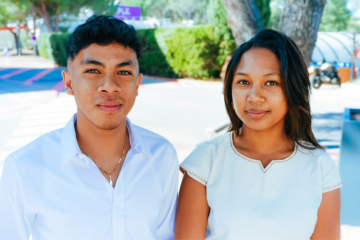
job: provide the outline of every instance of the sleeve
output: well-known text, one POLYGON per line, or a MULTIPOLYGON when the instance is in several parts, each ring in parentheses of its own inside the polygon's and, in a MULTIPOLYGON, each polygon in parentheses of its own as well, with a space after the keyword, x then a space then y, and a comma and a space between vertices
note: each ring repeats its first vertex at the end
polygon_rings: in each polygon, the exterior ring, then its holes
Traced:
POLYGON ((192 178, 204 185, 206 186, 207 184, 211 169, 212 162, 211 153, 212 149, 211 144, 207 143, 202 143, 197 145, 194 151, 190 153, 190 154, 180 165, 180 171, 184 173, 185 172, 192 178))
POLYGON ((12 160, 9 156, 5 161, 1 178, 0 183, 0 233, 1 239, 18 240, 29 239, 31 232, 33 219, 31 219, 24 208, 23 197, 22 199, 20 185, 18 180, 19 178, 15 168, 13 158, 12 160))
POLYGON ((175 221, 176 215, 177 206, 178 198, 179 176, 179 166, 177 156, 175 149, 174 148, 170 157, 171 163, 168 170, 166 172, 168 176, 166 181, 167 183, 164 191, 165 195, 163 204, 158 216, 158 223, 159 223, 157 231, 157 239, 162 240, 173 240, 174 238, 175 221))
POLYGON ((336 189, 342 187, 342 183, 339 172, 338 168, 334 162, 329 155, 329 154, 325 153, 324 154, 320 156, 321 173, 322 187, 322 191, 323 193, 331 191, 336 189))

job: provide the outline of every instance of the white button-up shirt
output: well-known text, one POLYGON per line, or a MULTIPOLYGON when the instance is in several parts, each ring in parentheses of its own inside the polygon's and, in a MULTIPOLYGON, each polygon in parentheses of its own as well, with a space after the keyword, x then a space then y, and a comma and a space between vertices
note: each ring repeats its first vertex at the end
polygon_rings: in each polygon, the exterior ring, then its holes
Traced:
POLYGON ((45 239, 50 240, 90 239, 103 240, 109 239, 132 240, 173 239, 177 201, 178 179, 178 162, 175 150, 167 140, 156 134, 134 125, 127 118, 127 127, 129 131, 131 147, 126 158, 114 189, 99 170, 92 160, 82 154, 77 143, 74 126, 76 115, 70 121, 64 128, 48 133, 9 156, 5 161, 0 186, 0 240, 10 240, 29 239, 31 234, 33 240, 45 239))

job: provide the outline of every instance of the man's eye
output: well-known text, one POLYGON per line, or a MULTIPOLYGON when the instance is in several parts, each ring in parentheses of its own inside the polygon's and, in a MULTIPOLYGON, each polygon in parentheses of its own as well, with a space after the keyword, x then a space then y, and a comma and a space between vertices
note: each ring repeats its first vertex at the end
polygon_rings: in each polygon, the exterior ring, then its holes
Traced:
POLYGON ((244 85, 249 85, 249 82, 246 80, 241 80, 237 82, 239 83, 237 84, 244 85))
POLYGON ((119 71, 118 74, 123 75, 130 75, 132 74, 128 71, 119 71))
POLYGON ((277 85, 278 83, 274 81, 268 81, 268 83, 267 81, 265 85, 270 86, 277 85))
POLYGON ((94 69, 89 69, 91 70, 87 70, 86 73, 100 73, 98 70, 94 69))

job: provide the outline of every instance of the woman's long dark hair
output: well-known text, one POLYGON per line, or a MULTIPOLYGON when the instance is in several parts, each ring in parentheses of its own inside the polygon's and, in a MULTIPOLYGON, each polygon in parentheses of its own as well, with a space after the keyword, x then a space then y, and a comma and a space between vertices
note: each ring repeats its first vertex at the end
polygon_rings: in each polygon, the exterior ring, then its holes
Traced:
POLYGON ((289 138, 293 140, 299 145, 307 149, 323 149, 315 138, 311 128, 312 116, 311 118, 309 96, 311 88, 308 71, 302 55, 294 42, 282 32, 266 29, 259 32, 255 37, 239 46, 229 63, 226 72, 224 87, 224 96, 226 109, 231 121, 229 131, 234 131, 238 135, 243 123, 232 107, 232 86, 235 71, 243 54, 247 51, 253 48, 264 48, 269 50, 275 54, 279 60, 281 65, 281 76, 283 83, 283 88, 287 101, 288 111, 285 117, 285 125, 284 123, 285 132, 289 138))

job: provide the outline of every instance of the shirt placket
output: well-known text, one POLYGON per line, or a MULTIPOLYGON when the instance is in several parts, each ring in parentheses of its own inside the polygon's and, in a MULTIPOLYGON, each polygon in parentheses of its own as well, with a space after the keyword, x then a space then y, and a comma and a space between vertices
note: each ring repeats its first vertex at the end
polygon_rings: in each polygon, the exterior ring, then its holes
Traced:
POLYGON ((133 156, 133 152, 131 148, 125 159, 125 161, 118 178, 116 184, 114 191, 113 206, 113 211, 112 222, 113 240, 119 240, 126 239, 125 230, 125 207, 125 186, 129 183, 126 183, 126 174, 125 169, 128 162, 133 156))
POLYGON ((124 175, 125 174, 120 174, 119 178, 117 180, 116 186, 113 197, 114 197, 113 202, 112 222, 113 240, 116 240, 125 239, 125 232, 124 211, 125 190, 124 175))

